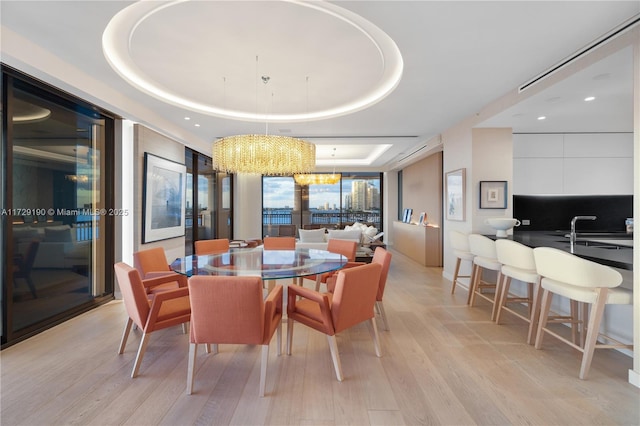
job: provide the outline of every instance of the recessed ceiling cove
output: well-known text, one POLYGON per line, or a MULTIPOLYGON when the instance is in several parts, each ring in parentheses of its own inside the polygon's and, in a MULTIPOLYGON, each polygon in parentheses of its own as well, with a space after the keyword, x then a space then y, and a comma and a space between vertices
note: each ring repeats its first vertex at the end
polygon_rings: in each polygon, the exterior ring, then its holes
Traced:
POLYGON ((169 2, 136 2, 115 15, 104 30, 102 42, 105 57, 116 72, 133 86, 163 101, 193 111, 219 117, 248 121, 293 122, 310 121, 340 116, 364 109, 378 102, 393 91, 402 77, 403 63, 399 49, 391 38, 369 21, 341 7, 325 2, 271 1, 183 1, 169 2), (263 76, 269 77, 267 84, 263 83, 263 76))

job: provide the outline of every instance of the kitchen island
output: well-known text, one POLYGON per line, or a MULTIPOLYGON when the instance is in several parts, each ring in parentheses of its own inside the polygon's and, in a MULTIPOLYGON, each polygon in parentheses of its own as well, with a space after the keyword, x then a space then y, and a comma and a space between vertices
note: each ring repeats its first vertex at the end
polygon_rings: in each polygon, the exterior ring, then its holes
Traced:
MULTIPOLYGON (((621 269, 633 270, 633 234, 618 232, 609 233, 602 232, 578 233, 572 254, 606 265, 621 269)), ((513 235, 507 237, 530 247, 551 247, 566 251, 571 252, 570 246, 569 231, 561 230, 557 231, 515 231, 513 235)))

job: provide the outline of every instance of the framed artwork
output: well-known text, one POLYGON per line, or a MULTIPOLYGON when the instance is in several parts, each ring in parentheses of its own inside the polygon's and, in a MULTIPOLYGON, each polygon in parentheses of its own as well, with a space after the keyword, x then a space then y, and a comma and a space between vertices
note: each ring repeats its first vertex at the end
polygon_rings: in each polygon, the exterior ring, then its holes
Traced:
POLYGON ((410 223, 412 215, 413 209, 409 208, 405 208, 407 209, 404 209, 403 220, 404 223, 410 223))
POLYGON ((445 173, 446 211, 446 219, 454 221, 465 221, 465 205, 466 193, 465 189, 466 181, 466 169, 462 168, 445 173))
POLYGON ((185 210, 186 166, 145 152, 144 159, 143 210, 142 242, 146 243, 183 236, 185 235, 185 210))
POLYGON ((427 217, 426 212, 421 212, 419 219, 418 225, 426 226, 427 224, 427 217))
POLYGON ((507 181, 480 181, 479 193, 480 207, 482 209, 507 209, 507 181))

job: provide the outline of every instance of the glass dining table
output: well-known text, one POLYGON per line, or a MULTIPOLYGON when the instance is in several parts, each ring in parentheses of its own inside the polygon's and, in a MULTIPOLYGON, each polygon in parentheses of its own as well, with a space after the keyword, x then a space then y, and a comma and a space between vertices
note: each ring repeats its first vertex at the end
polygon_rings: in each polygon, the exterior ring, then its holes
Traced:
POLYGON ((169 265, 173 271, 189 277, 195 275, 244 276, 259 276, 265 281, 270 281, 288 278, 298 278, 311 275, 318 275, 340 269, 347 263, 347 258, 339 254, 317 249, 298 248, 294 250, 265 250, 261 247, 255 248, 232 248, 223 253, 204 255, 192 255, 177 259, 169 265))

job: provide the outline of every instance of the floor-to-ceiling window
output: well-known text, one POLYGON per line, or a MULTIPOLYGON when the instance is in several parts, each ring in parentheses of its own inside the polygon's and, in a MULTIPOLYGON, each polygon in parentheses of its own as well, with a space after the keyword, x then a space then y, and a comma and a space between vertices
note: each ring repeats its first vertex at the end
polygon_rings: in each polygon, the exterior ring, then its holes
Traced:
POLYGON ((293 177, 283 176, 264 176, 262 188, 263 202, 263 235, 278 235, 280 225, 294 225, 298 228, 311 228, 315 227, 338 228, 358 222, 369 224, 382 230, 382 212, 381 187, 382 181, 380 173, 371 173, 343 172, 340 182, 333 184, 322 184, 300 185, 295 182, 293 177))
POLYGON ((7 345, 46 328, 113 297, 112 271, 108 266, 113 264, 113 217, 124 213, 113 210, 113 172, 114 118, 93 106, 37 82, 11 69, 3 67, 3 115, 2 138, 3 142, 2 245, 3 272, 2 289, 2 345, 7 345))
POLYGON ((207 239, 222 238, 232 239, 232 213, 231 178, 228 174, 215 171, 210 157, 186 147, 185 152, 185 163, 187 171, 186 194, 185 251, 187 255, 193 254, 194 250, 193 245, 194 241, 207 239))

